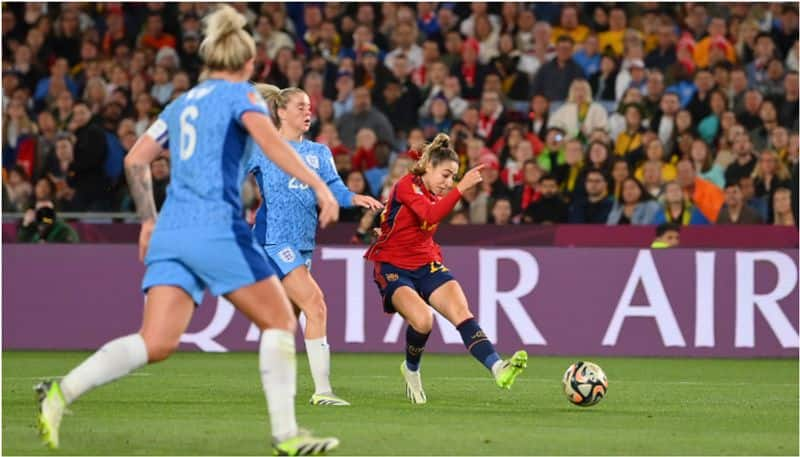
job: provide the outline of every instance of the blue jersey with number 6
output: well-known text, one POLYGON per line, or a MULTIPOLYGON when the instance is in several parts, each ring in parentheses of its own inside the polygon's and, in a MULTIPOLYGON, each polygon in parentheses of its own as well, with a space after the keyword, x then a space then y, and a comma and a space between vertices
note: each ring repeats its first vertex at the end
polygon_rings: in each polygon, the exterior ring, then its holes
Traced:
POLYGON ((225 294, 258 281, 274 273, 268 265, 262 249, 255 242, 244 218, 240 195, 248 159, 245 145, 249 135, 242 123, 242 117, 246 112, 268 113, 264 100, 249 83, 211 79, 203 82, 168 105, 146 133, 170 151, 171 173, 166 200, 158 217, 145 260, 147 269, 142 287, 145 292, 151 287, 163 285, 183 288, 199 304, 206 287, 215 295, 225 294))
POLYGON ((168 105, 158 118, 167 128, 157 139, 170 150, 171 174, 166 200, 158 221, 159 226, 179 227, 194 226, 198 224, 213 225, 230 225, 233 220, 241 220, 243 212, 240 195, 247 159, 245 145, 249 136, 241 121, 243 113, 251 111, 267 114, 267 109, 261 97, 248 82, 234 83, 221 80, 206 80, 168 105))
MULTIPOLYGON (((250 139, 247 146, 249 161, 247 167, 248 171, 254 174, 264 201, 257 213, 253 230, 256 240, 263 245, 289 244, 299 251, 314 250, 318 219, 316 198, 314 192, 305 184, 287 174, 266 158, 261 149, 250 139)), ((288 141, 309 168, 316 172, 329 187, 341 207, 352 207, 353 193, 345 186, 337 172, 330 149, 326 145, 303 139, 301 142, 288 141)))

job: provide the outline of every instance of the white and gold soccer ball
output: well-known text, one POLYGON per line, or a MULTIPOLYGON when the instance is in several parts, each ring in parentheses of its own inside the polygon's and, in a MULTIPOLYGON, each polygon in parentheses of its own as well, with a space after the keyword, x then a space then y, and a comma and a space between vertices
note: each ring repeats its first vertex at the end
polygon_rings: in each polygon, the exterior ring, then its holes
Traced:
POLYGON ((608 380, 603 370, 597 364, 586 361, 579 361, 572 364, 566 371, 563 377, 562 382, 565 395, 570 402, 578 406, 586 407, 594 405, 601 401, 606 395, 608 387, 608 380))

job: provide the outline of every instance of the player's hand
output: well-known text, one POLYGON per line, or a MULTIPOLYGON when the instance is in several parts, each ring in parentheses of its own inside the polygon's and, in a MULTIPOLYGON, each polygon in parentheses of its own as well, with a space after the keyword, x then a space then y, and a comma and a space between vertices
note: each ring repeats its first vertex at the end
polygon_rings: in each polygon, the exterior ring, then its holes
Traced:
POLYGON ((361 195, 355 194, 352 199, 352 205, 367 208, 371 210, 379 210, 383 209, 383 204, 379 201, 370 196, 366 195, 361 195))
POLYGON ((457 185, 458 190, 462 193, 476 185, 482 182, 481 170, 484 168, 484 164, 479 164, 465 173, 464 175, 457 185))
POLYGON ((155 224, 155 219, 149 219, 149 220, 142 222, 139 239, 139 260, 143 262, 148 249, 150 240, 155 224))
POLYGON ((320 209, 319 214, 319 219, 320 227, 324 228, 338 220, 339 214, 339 205, 331 192, 327 186, 323 184, 314 189, 318 205, 320 209))

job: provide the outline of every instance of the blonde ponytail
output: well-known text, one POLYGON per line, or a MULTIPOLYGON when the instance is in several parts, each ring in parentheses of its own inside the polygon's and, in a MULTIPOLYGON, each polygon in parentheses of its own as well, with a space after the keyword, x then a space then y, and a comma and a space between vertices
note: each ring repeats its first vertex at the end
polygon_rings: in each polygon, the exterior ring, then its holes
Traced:
POLYGON ((429 164, 434 167, 445 161, 452 161, 459 162, 458 155, 452 148, 450 139, 448 135, 443 133, 438 133, 433 141, 424 147, 420 158, 411 169, 411 173, 418 176, 422 176, 426 173, 427 165, 429 164))
POLYGON ((293 87, 282 89, 276 86, 262 83, 257 83, 254 87, 265 100, 269 109, 272 120, 277 128, 281 128, 281 122, 278 116, 278 109, 286 109, 286 108, 291 97, 296 94, 304 94, 305 92, 301 89, 293 87))
POLYGON ((246 19, 234 9, 227 5, 222 5, 213 13, 206 18, 205 36, 199 48, 199 53, 209 70, 236 71, 241 70, 247 61, 255 57, 255 43, 251 35, 244 30, 246 19))

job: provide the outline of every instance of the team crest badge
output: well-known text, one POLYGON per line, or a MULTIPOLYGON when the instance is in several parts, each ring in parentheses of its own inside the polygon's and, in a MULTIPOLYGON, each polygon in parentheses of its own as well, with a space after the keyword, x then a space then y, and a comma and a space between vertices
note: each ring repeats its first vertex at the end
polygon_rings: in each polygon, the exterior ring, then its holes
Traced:
POLYGON ((294 261, 296 257, 294 251, 290 248, 284 248, 283 250, 279 251, 278 256, 282 261, 286 263, 290 263, 294 261))
POLYGON ((305 155, 305 159, 309 166, 315 169, 319 169, 319 159, 317 156, 313 155, 305 155))
POLYGON ((395 281, 399 279, 399 275, 395 273, 389 273, 385 275, 386 279, 391 282, 395 281))

